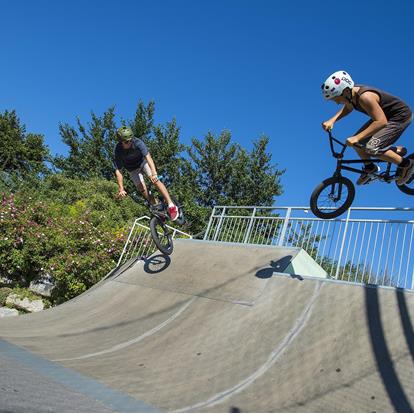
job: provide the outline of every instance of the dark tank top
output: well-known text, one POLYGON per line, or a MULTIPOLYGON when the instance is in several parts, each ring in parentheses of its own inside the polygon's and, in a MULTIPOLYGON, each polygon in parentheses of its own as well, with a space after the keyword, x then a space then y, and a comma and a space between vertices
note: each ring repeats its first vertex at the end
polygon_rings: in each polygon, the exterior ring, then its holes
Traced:
POLYGON ((356 103, 353 105, 355 109, 363 113, 368 115, 366 111, 361 107, 359 100, 361 95, 366 92, 369 91, 376 93, 380 98, 379 104, 383 111, 388 121, 399 122, 404 122, 409 120, 412 116, 412 112, 407 104, 404 103, 401 99, 379 89, 370 86, 362 85, 354 85, 360 88, 356 95, 355 99, 356 103))

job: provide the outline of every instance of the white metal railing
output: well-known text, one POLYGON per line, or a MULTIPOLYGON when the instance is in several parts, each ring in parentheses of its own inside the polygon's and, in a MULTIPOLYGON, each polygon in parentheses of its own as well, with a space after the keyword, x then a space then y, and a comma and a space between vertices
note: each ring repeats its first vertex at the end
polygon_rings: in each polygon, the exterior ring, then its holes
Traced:
POLYGON ((414 208, 371 208, 355 207, 348 210, 343 218, 324 220, 315 217, 307 207, 268 207, 246 206, 216 206, 211 214, 204 239, 218 241, 272 245, 303 248, 325 269, 331 278, 353 282, 359 282, 410 289, 414 289, 414 254, 412 250, 414 244, 414 208))
MULTIPOLYGON (((157 248, 153 241, 150 230, 148 225, 143 224, 144 221, 149 221, 151 217, 143 216, 136 219, 132 226, 120 257, 117 264, 117 268, 132 259, 140 258, 144 259, 150 256, 157 250, 157 248)), ((192 236, 168 225, 166 226, 173 231, 172 238, 192 238, 192 236)))

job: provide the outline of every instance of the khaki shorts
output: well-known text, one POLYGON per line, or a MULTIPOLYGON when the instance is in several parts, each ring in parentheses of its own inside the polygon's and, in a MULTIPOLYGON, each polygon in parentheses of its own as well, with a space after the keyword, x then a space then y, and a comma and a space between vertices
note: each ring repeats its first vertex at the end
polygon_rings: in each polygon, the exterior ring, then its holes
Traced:
POLYGON ((135 185, 136 186, 142 186, 144 183, 144 179, 143 175, 145 172, 145 175, 149 177, 153 174, 147 162, 145 162, 145 164, 141 167, 135 170, 131 171, 129 171, 129 174, 131 178, 135 185))
MULTIPOLYGON (((375 155, 382 154, 389 150, 391 146, 395 143, 405 130, 410 124, 413 118, 411 116, 407 121, 403 122, 394 122, 392 121, 388 122, 386 126, 374 134, 373 136, 365 138, 365 139, 359 142, 365 146, 365 151, 371 155, 375 155)), ((364 130, 371 125, 373 121, 371 119, 361 127, 355 134, 356 135, 364 130)))

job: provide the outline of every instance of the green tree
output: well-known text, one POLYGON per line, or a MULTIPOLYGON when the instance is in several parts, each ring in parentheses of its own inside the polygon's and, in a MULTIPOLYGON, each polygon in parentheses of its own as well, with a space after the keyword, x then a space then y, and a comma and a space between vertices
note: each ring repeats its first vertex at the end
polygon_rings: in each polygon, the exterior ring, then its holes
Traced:
POLYGON ((26 128, 21 123, 15 111, 13 110, 0 113, 0 170, 4 178, 11 175, 20 178, 26 177, 30 175, 34 176, 47 173, 49 170, 46 164, 50 159, 50 155, 48 147, 44 143, 44 139, 43 135, 30 133, 26 133, 26 128))
POLYGON ((211 207, 218 205, 271 205, 275 196, 279 195, 283 192, 279 181, 283 171, 277 170, 276 166, 271 164, 271 154, 265 152, 269 141, 268 137, 263 137, 253 143, 253 150, 249 152, 231 141, 231 132, 224 131, 216 138, 212 133, 208 133, 203 142, 195 138, 191 141, 194 146, 187 149, 194 168, 196 182, 199 189, 197 193, 198 201, 202 206, 211 207))
POLYGON ((264 136, 253 142, 253 148, 250 153, 241 148, 238 153, 230 180, 229 195, 232 200, 237 201, 237 205, 253 205, 257 206, 272 205, 274 198, 282 193, 282 187, 280 181, 280 176, 285 172, 281 170, 277 170, 276 166, 271 163, 271 154, 267 152, 267 146, 269 142, 269 137, 264 136))
POLYGON ((113 150, 116 143, 116 131, 114 107, 110 107, 101 117, 92 112, 91 117, 91 121, 85 126, 78 117, 77 122, 77 129, 66 123, 59 126, 60 134, 64 143, 69 147, 69 153, 67 157, 63 156, 56 156, 54 159, 54 165, 66 175, 71 178, 82 178, 86 179, 95 178, 113 179, 114 175, 113 164, 113 150))
POLYGON ((197 193, 197 202, 202 205, 211 208, 216 205, 234 204, 229 192, 231 185, 231 177, 235 169, 235 163, 237 154, 239 150, 239 146, 231 142, 231 135, 229 131, 224 131, 216 138, 210 131, 205 137, 204 142, 194 137, 192 140, 192 147, 188 147, 188 152, 196 173, 196 184, 199 190, 197 193))

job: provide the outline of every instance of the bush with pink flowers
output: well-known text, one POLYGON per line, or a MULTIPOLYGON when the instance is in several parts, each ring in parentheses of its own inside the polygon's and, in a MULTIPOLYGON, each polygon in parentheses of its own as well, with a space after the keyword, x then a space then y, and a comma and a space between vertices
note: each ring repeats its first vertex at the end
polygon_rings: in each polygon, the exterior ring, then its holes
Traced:
POLYGON ((133 218, 137 213, 137 205, 131 201, 119 202, 113 197, 116 189, 112 183, 98 181, 92 182, 53 177, 54 182, 46 182, 35 192, 21 191, 15 194, 4 192, 0 197, 0 279, 7 280, 11 284, 26 288, 31 281, 45 274, 51 275, 56 285, 52 299, 54 303, 59 303, 74 297, 83 292, 102 278, 116 265, 126 238, 126 234, 133 218))

